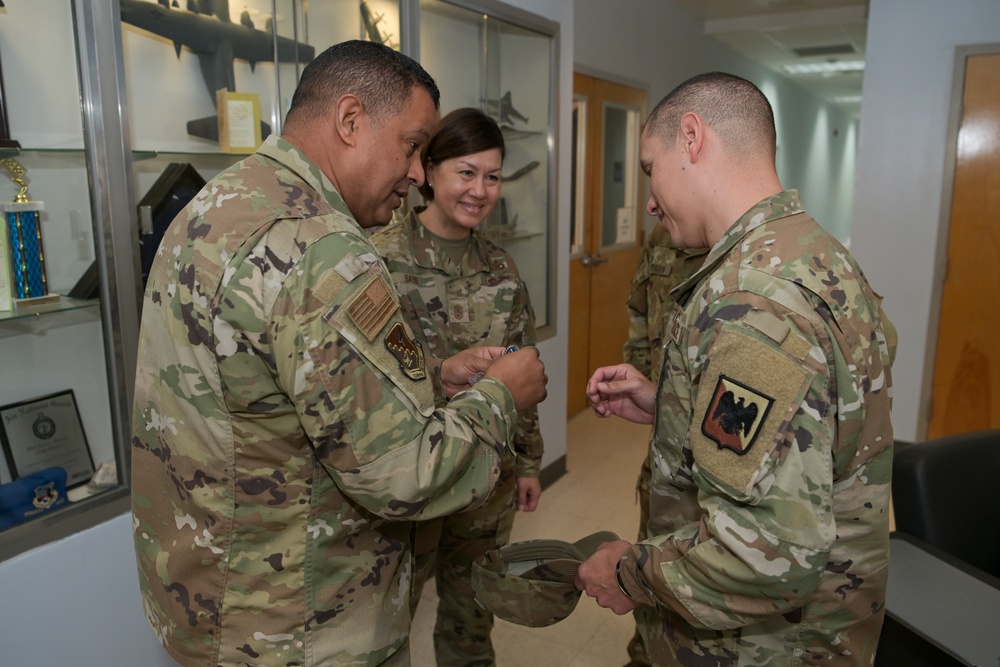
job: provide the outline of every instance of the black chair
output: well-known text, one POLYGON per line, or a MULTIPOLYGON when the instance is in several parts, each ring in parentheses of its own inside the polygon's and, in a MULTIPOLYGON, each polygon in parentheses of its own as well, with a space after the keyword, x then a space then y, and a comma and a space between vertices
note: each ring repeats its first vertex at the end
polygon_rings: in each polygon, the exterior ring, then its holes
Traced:
MULTIPOLYGON (((892 491, 896 530, 914 537, 961 563, 1000 578, 1000 429, 947 436, 918 443, 895 442, 892 491)), ((875 667, 959 667, 963 664, 887 613, 880 637, 875 667)))
POLYGON ((898 531, 909 534, 992 576, 1000 578, 1000 429, 952 435, 918 443, 895 443, 892 490, 896 527, 898 531))

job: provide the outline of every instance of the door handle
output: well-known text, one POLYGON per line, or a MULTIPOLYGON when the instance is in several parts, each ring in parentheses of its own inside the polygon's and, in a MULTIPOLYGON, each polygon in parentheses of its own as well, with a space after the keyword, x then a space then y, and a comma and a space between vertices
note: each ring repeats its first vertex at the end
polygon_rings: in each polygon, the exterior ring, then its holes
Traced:
POLYGON ((591 256, 585 256, 581 261, 584 266, 590 266, 597 265, 608 262, 609 260, 608 258, 597 255, 591 256))

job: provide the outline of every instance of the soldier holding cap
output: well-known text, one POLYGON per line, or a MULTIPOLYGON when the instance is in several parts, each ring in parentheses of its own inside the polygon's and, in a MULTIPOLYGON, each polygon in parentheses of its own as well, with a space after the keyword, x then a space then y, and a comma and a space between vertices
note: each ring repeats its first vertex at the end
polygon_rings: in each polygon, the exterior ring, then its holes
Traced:
POLYGON ((639 159, 652 184, 648 211, 659 218, 678 248, 711 247, 703 267, 674 291, 679 302, 668 322, 659 388, 628 364, 597 369, 586 388, 596 414, 652 424, 649 537, 637 544, 617 540, 602 545, 577 571, 577 585, 617 614, 634 609, 653 665, 856 665, 872 663, 883 618, 888 559, 888 515, 893 435, 890 420, 891 372, 878 299, 851 254, 804 212, 796 191, 782 189, 775 168, 775 129, 770 103, 753 83, 728 74, 710 73, 687 80, 657 104, 642 133, 639 159))

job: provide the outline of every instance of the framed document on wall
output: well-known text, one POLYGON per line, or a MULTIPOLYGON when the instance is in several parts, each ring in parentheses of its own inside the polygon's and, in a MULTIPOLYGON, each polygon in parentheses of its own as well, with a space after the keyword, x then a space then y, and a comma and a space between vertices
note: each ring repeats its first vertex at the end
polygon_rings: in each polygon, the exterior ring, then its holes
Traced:
POLYGON ((66 390, 61 392, 6 405, 0 407, 0 440, 12 479, 54 466, 65 469, 67 476, 67 489, 87 483, 94 474, 94 465, 72 390, 66 390))

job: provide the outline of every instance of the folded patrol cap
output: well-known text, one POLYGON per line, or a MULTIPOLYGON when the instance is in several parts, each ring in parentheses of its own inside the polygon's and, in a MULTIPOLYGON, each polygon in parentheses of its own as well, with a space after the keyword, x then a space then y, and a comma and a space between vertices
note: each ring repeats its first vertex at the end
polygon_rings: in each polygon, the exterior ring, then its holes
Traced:
POLYGON ((548 626, 564 619, 574 610, 581 595, 575 584, 576 573, 579 565, 593 554, 601 544, 620 539, 614 532, 600 531, 572 543, 558 540, 530 540, 492 549, 474 562, 472 568, 472 586, 481 605, 503 620, 530 627, 548 626))

